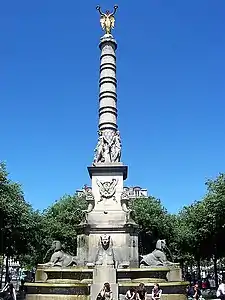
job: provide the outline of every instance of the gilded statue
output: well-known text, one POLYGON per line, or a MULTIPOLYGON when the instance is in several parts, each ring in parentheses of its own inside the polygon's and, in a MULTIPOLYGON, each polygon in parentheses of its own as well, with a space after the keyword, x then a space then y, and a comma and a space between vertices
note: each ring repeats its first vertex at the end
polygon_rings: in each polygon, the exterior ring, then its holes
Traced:
POLYGON ((104 14, 101 10, 100 6, 97 6, 96 8, 99 12, 101 17, 100 18, 100 23, 102 28, 105 32, 107 34, 111 34, 111 30, 114 29, 115 23, 115 18, 114 16, 118 7, 116 4, 114 7, 114 11, 111 13, 107 10, 104 14))

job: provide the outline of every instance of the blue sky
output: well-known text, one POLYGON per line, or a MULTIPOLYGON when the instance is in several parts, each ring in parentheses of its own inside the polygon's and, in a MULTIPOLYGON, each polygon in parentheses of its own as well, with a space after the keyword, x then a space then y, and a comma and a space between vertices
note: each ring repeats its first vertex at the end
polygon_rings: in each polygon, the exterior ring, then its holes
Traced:
MULTIPOLYGON (((138 1, 118 0, 119 9, 116 18, 116 27, 114 35, 118 43, 117 57, 119 128, 121 132, 123 144, 123 162, 129 166, 129 175, 125 185, 139 185, 148 189, 150 194, 161 199, 166 208, 171 212, 175 212, 183 206, 201 198, 205 191, 204 181, 225 170, 225 0, 146 0, 138 1)), ((1 137, 0 160, 6 161, 11 177, 22 184, 27 199, 35 208, 44 209, 66 193, 72 193, 86 183, 90 183, 87 168, 92 162, 94 148, 97 140, 99 55, 98 42, 102 34, 95 6, 99 3, 104 10, 113 7, 115 1, 41 0, 37 1, 23 0, 0 1, 0 69, 1 137)))

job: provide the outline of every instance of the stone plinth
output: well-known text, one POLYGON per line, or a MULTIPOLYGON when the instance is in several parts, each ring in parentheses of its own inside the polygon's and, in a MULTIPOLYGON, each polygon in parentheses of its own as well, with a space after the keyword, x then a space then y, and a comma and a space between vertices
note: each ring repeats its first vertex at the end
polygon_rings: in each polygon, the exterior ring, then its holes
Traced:
MULTIPOLYGON (((114 211, 122 212, 121 201, 121 195, 123 192, 123 182, 125 178, 126 180, 127 174, 127 166, 125 166, 121 163, 116 163, 118 164, 113 163, 114 164, 100 164, 88 168, 89 174, 91 178, 92 182, 92 193, 94 197, 95 201, 95 205, 93 211, 94 212, 105 212, 114 211), (106 196, 102 195, 102 191, 106 191, 106 188, 104 188, 104 184, 108 182, 110 186, 109 190, 114 190, 111 197, 107 197, 107 192, 106 196)), ((95 222, 91 222, 91 224, 97 224, 101 220, 96 217, 95 222)), ((111 214, 104 217, 109 220, 109 218, 114 219, 111 214)))
POLYGON ((138 231, 136 226, 120 226, 111 227, 111 229, 109 224, 107 227, 101 227, 97 226, 96 228, 87 226, 83 233, 78 235, 77 256, 79 257, 79 261, 80 265, 85 265, 90 264, 95 262, 97 253, 99 248, 99 244, 100 236, 104 234, 110 235, 112 242, 112 247, 114 252, 116 264, 117 267, 121 265, 126 265, 130 267, 138 267, 139 260, 138 249, 138 231))
POLYGON ((168 273, 167 277, 168 281, 182 281, 182 271, 180 267, 181 266, 173 266, 169 267, 170 271, 168 273))
POLYGON ((138 229, 136 224, 128 224, 128 214, 122 209, 121 200, 121 196, 123 192, 123 182, 127 175, 127 166, 125 166, 121 163, 114 163, 112 164, 98 164, 88 168, 89 173, 92 181, 92 192, 95 202, 93 210, 87 214, 87 224, 80 228, 80 231, 78 235, 78 240, 77 255, 80 265, 86 266, 95 263, 99 245, 100 237, 105 234, 109 235, 111 238, 114 254, 116 267, 121 266, 137 267, 139 259, 138 252, 138 229), (106 182, 109 186, 104 186, 106 182), (107 193, 109 189, 109 198, 107 193))
POLYGON ((107 282, 109 282, 112 290, 113 298, 115 300, 119 299, 118 298, 118 287, 116 275, 116 269, 111 267, 107 267, 99 266, 95 268, 93 272, 93 283, 91 286, 91 291, 90 289, 91 295, 91 300, 96 300, 96 298, 98 294, 102 288, 104 283, 107 282))

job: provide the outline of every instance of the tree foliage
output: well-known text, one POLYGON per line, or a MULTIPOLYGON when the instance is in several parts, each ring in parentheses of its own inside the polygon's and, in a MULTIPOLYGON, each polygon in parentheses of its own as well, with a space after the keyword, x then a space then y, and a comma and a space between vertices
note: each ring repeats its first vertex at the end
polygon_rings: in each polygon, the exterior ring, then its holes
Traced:
POLYGON ((22 190, 19 184, 14 182, 9 179, 5 164, 1 162, 0 167, 0 197, 1 233, 0 253, 10 257, 14 256, 15 257, 27 251, 28 242, 31 235, 33 225, 33 221, 32 216, 33 212, 32 208, 29 204, 25 202, 22 190))
POLYGON ((133 217, 136 222, 140 227, 141 231, 140 232, 140 253, 144 254, 148 253, 153 250, 157 239, 166 239, 170 241, 172 237, 173 229, 172 222, 173 224, 173 219, 172 215, 168 214, 167 210, 163 206, 160 200, 151 196, 147 198, 135 199, 132 204, 133 213, 133 217))
POLYGON ((50 257, 49 256, 45 258, 46 253, 49 248, 54 240, 58 240, 62 243, 66 250, 66 252, 70 252, 72 254, 76 254, 76 244, 77 246, 76 237, 77 239, 76 231, 76 227, 81 221, 84 216, 82 212, 86 207, 86 201, 82 198, 75 195, 65 195, 48 208, 41 214, 36 214, 36 227, 34 233, 32 242, 30 246, 30 254, 23 256, 23 262, 29 265, 35 266, 39 263, 44 263, 44 257, 47 261, 50 257))
MULTIPOLYGON (((206 180, 206 193, 203 199, 183 208, 178 214, 169 214, 159 199, 152 197, 132 200, 131 207, 133 211, 132 216, 140 228, 140 253, 145 254, 150 252, 154 249, 157 239, 166 239, 169 246, 176 260, 177 261, 190 263, 194 260, 200 262, 201 259, 209 259, 213 257, 215 262, 217 258, 224 257, 225 253, 224 243, 225 235, 225 174, 219 174, 216 179, 206 180)), ((83 211, 87 206, 86 202, 83 198, 76 195, 66 195, 61 198, 43 212, 34 211, 30 205, 25 201, 21 185, 10 180, 4 163, 0 163, 0 256, 19 258, 23 264, 34 266, 38 263, 42 263, 46 252, 53 240, 60 240, 70 254, 76 254, 77 238, 76 231, 76 227, 81 221, 84 216, 83 211)))
POLYGON ((76 253, 76 226, 80 223, 84 216, 82 212, 87 206, 86 202, 83 197, 78 197, 75 195, 72 196, 68 195, 64 195, 61 199, 51 206, 45 211, 43 215, 43 219, 45 231, 46 236, 52 240, 60 240, 65 246, 67 250, 72 253, 76 253))

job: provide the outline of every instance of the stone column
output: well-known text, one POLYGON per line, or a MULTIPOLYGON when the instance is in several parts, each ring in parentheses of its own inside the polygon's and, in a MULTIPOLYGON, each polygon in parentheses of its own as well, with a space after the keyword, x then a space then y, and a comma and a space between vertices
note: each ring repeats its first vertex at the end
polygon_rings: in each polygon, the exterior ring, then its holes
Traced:
POLYGON ((115 52, 117 47, 117 43, 111 34, 106 34, 101 38, 99 47, 101 51, 100 64, 99 94, 99 129, 105 137, 107 141, 111 142, 114 135, 117 130, 117 95, 116 88, 117 90, 116 69, 116 56, 115 52))

